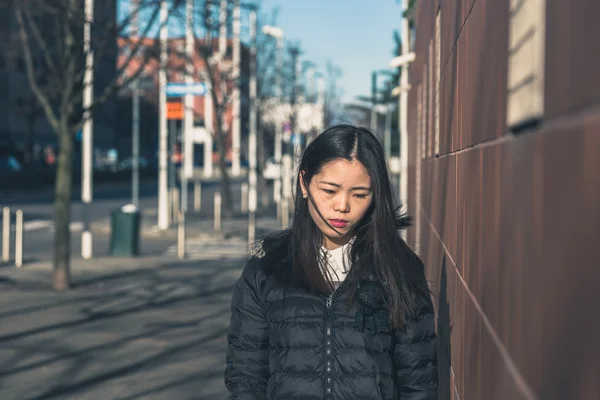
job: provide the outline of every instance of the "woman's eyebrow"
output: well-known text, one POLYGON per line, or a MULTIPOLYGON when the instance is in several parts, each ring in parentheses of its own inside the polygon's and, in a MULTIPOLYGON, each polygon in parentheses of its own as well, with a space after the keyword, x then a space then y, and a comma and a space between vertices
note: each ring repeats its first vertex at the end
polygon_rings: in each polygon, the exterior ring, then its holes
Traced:
POLYGON ((337 187, 341 187, 341 185, 336 183, 325 181, 320 181, 319 183, 331 185, 337 187))
MULTIPOLYGON (((358 186, 354 187, 350 190, 362 190, 371 191, 371 188, 369 187, 361 186, 358 186)), ((327 184, 336 187, 341 187, 341 185, 339 184, 327 181, 320 181, 319 183, 323 184, 327 184)))

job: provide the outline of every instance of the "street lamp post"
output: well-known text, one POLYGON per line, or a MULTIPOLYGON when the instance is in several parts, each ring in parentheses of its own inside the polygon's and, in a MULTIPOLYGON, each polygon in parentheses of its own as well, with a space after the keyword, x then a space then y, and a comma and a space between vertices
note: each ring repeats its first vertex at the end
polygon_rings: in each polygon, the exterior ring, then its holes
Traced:
MULTIPOLYGON (((278 168, 278 173, 275 179, 274 186, 274 200, 277 204, 278 208, 277 207, 278 216, 281 217, 281 210, 282 200, 281 196, 282 192, 282 167, 281 163, 282 157, 282 124, 278 119, 279 113, 275 119, 275 146, 274 153, 275 163, 278 168)), ((267 25, 262 28, 263 33, 277 39, 278 56, 276 81, 277 95, 279 102, 278 106, 281 107, 283 103, 283 89, 282 84, 283 62, 283 48, 284 34, 283 30, 277 27, 267 25)))
POLYGON ((257 17, 255 8, 251 8, 249 18, 251 43, 250 54, 250 83, 249 87, 250 103, 250 132, 248 144, 249 166, 249 170, 248 181, 249 185, 248 202, 249 218, 248 231, 248 242, 250 246, 254 243, 255 238, 256 226, 257 192, 257 97, 256 57, 256 29, 257 17))
POLYGON ((166 112, 166 88, 167 78, 166 74, 167 56, 168 32, 167 28, 168 8, 166 0, 161 0, 160 9, 160 65, 158 77, 159 79, 159 155, 158 188, 158 228, 162 231, 169 229, 168 206, 168 136, 166 112))
POLYGON ((241 45, 240 41, 241 23, 240 16, 241 12, 240 5, 240 0, 234 0, 233 17, 233 43, 232 66, 232 76, 234 83, 232 97, 232 146, 231 150, 232 164, 232 176, 239 176, 241 172, 240 157, 241 138, 240 107, 240 73, 241 45))
POLYGON ((85 0, 84 45, 85 65, 83 98, 84 120, 82 131, 82 179, 81 196, 83 212, 82 250, 82 258, 87 259, 92 259, 92 236, 90 224, 90 210, 93 197, 93 121, 90 109, 93 98, 93 89, 94 59, 93 50, 91 44, 91 26, 94 16, 94 0, 85 0))
MULTIPOLYGON (((410 88, 408 81, 408 67, 415 58, 415 52, 410 52, 409 41, 409 28, 407 18, 402 18, 402 55, 396 57, 390 61, 389 66, 393 68, 402 67, 400 85, 393 91, 400 94, 399 107, 400 157, 400 200, 403 207, 407 208, 408 194, 408 184, 407 180, 408 166, 408 143, 407 120, 408 92, 410 88)), ((417 213, 417 224, 419 220, 417 213)), ((402 234, 405 235, 405 230, 402 234)))

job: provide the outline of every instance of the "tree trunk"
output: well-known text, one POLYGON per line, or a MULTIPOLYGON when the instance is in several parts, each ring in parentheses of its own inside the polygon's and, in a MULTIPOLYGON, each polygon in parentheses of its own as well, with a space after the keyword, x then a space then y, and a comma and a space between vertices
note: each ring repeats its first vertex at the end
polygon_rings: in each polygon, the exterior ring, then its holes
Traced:
POLYGON ((227 172, 226 159, 226 149, 224 133, 220 131, 217 137, 218 148, 219 154, 219 167, 221 174, 221 180, 220 184, 221 190, 223 210, 223 216, 226 218, 231 218, 233 215, 233 210, 231 190, 230 179, 227 172))
POLYGON ((69 289, 71 285, 70 264, 71 242, 70 226, 71 216, 72 172, 73 154, 73 139, 66 123, 62 123, 58 135, 60 149, 59 151, 55 187, 55 221, 54 244, 54 258, 53 285, 55 289, 60 291, 69 289))

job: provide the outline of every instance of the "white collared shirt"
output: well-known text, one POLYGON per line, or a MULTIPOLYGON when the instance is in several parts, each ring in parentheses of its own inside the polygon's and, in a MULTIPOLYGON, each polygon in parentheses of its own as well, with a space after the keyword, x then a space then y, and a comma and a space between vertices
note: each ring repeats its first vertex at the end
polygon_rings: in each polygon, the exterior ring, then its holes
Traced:
POLYGON ((350 257, 351 247, 354 240, 350 240, 348 243, 333 250, 329 250, 322 246, 321 251, 323 254, 323 258, 327 265, 322 265, 323 269, 327 268, 332 278, 334 283, 340 283, 344 281, 350 269, 351 262, 350 257))

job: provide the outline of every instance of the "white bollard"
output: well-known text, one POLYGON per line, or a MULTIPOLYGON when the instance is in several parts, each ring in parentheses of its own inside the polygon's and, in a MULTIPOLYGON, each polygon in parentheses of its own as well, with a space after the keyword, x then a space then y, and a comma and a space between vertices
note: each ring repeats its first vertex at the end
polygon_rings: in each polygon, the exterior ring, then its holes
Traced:
POLYGON ((214 196, 214 228, 215 232, 220 232, 221 230, 221 211, 222 201, 220 192, 217 191, 214 196))
POLYGON ((177 253, 179 259, 185 259, 186 255, 185 221, 185 215, 183 211, 178 212, 178 234, 177 253))
POLYGON ((178 221, 179 205, 179 190, 176 186, 172 189, 171 196, 171 203, 172 207, 171 212, 172 217, 171 219, 174 223, 178 221))
POLYGON ((194 211, 198 211, 198 213, 201 209, 201 182, 196 181, 195 183, 194 181, 194 211))
POLYGON ((23 263, 23 210, 17 210, 16 215, 16 224, 15 247, 15 264, 17 268, 21 268, 23 263))
POLYGON ((2 257, 2 261, 7 263, 10 259, 10 211, 9 207, 3 207, 3 234, 2 257))
POLYGON ((242 183, 241 188, 241 212, 243 212, 244 213, 248 211, 248 184, 246 183, 242 183))

